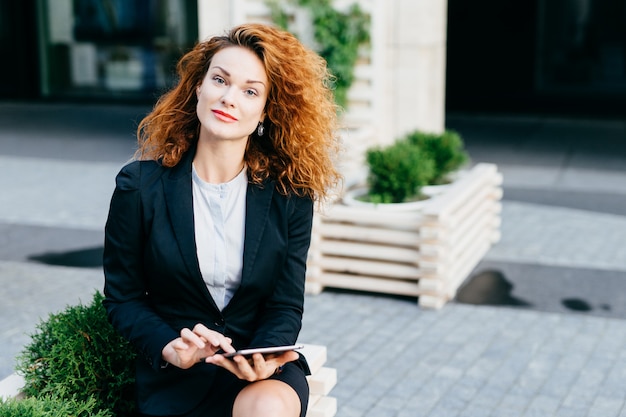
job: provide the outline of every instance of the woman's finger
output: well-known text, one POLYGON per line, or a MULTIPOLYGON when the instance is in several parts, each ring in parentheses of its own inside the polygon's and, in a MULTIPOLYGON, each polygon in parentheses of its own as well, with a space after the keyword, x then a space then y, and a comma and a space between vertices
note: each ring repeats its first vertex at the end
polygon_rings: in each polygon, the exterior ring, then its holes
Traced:
POLYGON ((194 326, 193 333, 197 335, 206 341, 209 345, 213 347, 216 351, 220 349, 224 350, 226 352, 234 352, 235 350, 232 346, 232 340, 220 333, 210 329, 200 323, 199 323, 194 326))
POLYGON ((220 354, 216 354, 205 359, 205 362, 219 366, 227 370, 240 379, 250 381, 254 381, 260 379, 255 370, 249 361, 251 358, 240 355, 234 356, 236 357, 226 358, 220 354))
POLYGON ((236 355, 233 359, 237 366, 238 373, 239 373, 238 377, 251 382, 256 380, 261 379, 258 374, 258 371, 263 369, 264 361, 262 355, 256 353, 253 357, 253 363, 251 364, 248 358, 241 355, 236 355), (257 364, 257 360, 261 362, 260 364, 257 364), (260 356, 260 359, 256 358, 256 356, 260 356))
POLYGON ((200 349, 204 349, 206 345, 205 343, 199 335, 193 332, 189 329, 184 327, 181 331, 181 336, 182 340, 188 343, 192 343, 193 344, 200 349))
POLYGON ((238 365, 233 358, 226 358, 222 355, 216 354, 205 359, 205 362, 219 366, 227 370, 232 373, 236 376, 241 379, 243 375, 239 372, 238 365))
POLYGON ((176 338, 172 343, 172 347, 176 350, 185 350, 189 348, 189 345, 182 340, 181 338, 176 338))

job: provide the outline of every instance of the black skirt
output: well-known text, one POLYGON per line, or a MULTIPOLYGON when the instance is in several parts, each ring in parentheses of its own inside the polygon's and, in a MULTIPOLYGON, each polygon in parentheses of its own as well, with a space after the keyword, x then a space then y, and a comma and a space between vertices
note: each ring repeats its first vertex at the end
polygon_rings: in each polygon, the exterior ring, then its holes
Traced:
MULTIPOLYGON (((216 376, 216 383, 199 405, 187 413, 169 417, 232 417, 232 410, 235 399, 239 392, 250 383, 239 379, 233 374, 220 367, 216 376)), ((301 407, 300 417, 304 417, 307 411, 309 394, 309 388, 304 371, 297 362, 289 362, 284 365, 281 373, 271 376, 269 379, 279 380, 286 383, 294 389, 300 399, 301 407)), ((144 417, 157 417, 143 414, 144 417)))

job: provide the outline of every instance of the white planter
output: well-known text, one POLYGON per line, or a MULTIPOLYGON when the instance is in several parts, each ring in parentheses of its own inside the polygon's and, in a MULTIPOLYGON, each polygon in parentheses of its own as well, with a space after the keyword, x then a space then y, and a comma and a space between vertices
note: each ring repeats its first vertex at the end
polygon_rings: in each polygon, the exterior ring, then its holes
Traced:
POLYGON ((439 308, 454 297, 459 286, 488 250, 499 238, 501 189, 502 177, 494 164, 479 164, 447 186, 438 194, 411 207, 412 203, 390 208, 395 205, 358 203, 353 205, 338 202, 316 213, 308 264, 307 289, 310 293, 320 292, 326 287, 344 288, 418 297, 419 305, 424 307, 439 308))
POLYGON ((406 211, 417 210, 423 207, 427 203, 427 199, 423 200, 402 203, 386 204, 373 203, 360 200, 359 197, 363 196, 367 194, 367 188, 358 187, 347 191, 341 200, 343 204, 350 207, 360 207, 364 209, 376 211, 406 211))

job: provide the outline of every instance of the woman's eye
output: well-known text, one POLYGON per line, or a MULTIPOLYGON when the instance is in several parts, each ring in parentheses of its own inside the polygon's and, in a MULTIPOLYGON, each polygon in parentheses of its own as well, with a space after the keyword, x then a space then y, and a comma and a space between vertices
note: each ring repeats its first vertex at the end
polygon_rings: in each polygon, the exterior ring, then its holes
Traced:
POLYGON ((245 94, 249 96, 256 96, 257 94, 258 93, 254 90, 250 89, 246 90, 245 89, 245 94))
POLYGON ((222 77, 218 76, 214 76, 213 79, 217 84, 224 84, 225 82, 225 81, 222 77))

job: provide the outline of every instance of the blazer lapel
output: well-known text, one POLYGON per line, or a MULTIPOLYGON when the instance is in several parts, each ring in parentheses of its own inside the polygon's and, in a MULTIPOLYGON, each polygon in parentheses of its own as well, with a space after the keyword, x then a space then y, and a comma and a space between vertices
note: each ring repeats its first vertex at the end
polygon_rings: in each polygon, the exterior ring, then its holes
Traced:
POLYGON ((252 275, 255 260, 258 253, 262 235, 268 221, 270 207, 274 190, 274 184, 270 181, 265 181, 263 186, 249 184, 247 191, 246 208, 245 231, 244 249, 242 279, 242 284, 252 275))
POLYGON ((186 152, 182 159, 172 170, 169 176, 164 177, 163 184, 166 203, 173 230, 177 240, 181 255, 193 280, 193 284, 208 298, 213 306, 218 309, 205 284, 200 271, 196 250, 193 207, 192 182, 191 166, 195 152, 195 147, 186 152))

